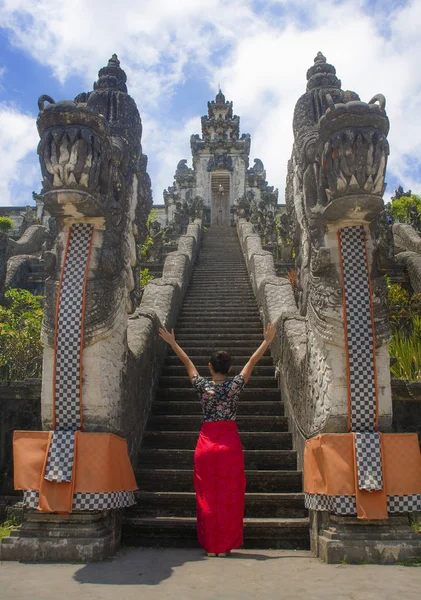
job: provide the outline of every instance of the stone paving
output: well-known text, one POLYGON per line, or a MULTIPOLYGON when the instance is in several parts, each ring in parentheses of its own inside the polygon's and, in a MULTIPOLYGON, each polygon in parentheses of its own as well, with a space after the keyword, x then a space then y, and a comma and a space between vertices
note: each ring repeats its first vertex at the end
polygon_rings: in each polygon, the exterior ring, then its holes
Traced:
POLYGON ((78 564, 43 564, 1 563, 0 568, 0 597, 5 600, 110 600, 253 600, 257 599, 274 600, 298 600, 303 599, 322 600, 418 600, 421 596, 421 567, 357 565, 327 565, 303 551, 277 550, 237 550, 228 558, 207 558, 201 550, 179 549, 131 549, 125 548, 113 559, 104 563, 78 564))

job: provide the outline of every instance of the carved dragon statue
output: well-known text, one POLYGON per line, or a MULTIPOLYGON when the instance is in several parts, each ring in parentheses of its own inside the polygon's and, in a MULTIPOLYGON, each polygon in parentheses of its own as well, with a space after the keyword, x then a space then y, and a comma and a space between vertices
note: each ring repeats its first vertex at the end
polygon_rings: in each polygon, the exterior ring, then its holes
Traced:
MULTIPOLYGON (((384 178, 389 149, 387 138, 389 123, 385 110, 385 98, 379 94, 367 103, 360 101, 358 95, 350 91, 343 91, 334 67, 328 64, 324 56, 319 52, 307 74, 307 91, 297 102, 293 120, 294 142, 292 156, 289 162, 286 191, 286 201, 291 222, 296 251, 296 298, 300 314, 305 317, 307 340, 307 401, 297 403, 294 408, 296 423, 306 438, 322 431, 346 431, 347 391, 342 303, 342 287, 337 232, 343 227, 361 225, 367 231, 367 254, 373 300, 377 357, 377 364, 388 371, 388 334, 387 297, 383 275, 384 250, 377 232, 383 225, 383 195, 385 187, 384 178)), ((390 410, 385 397, 380 403, 380 419, 390 420, 390 410)), ((380 396, 391 394, 385 374, 385 384, 379 383, 380 396)))
MULTIPOLYGON (((57 295, 64 258, 67 233, 72 223, 91 223, 94 229, 88 279, 86 287, 84 335, 84 361, 91 362, 91 375, 97 384, 86 384, 84 391, 84 421, 91 429, 109 427, 121 432, 122 406, 115 399, 120 397, 120 381, 125 362, 128 313, 132 313, 140 301, 138 245, 145 233, 145 224, 152 202, 149 176, 146 171, 147 159, 142 153, 141 141, 142 129, 141 120, 135 102, 127 93, 126 75, 121 68, 117 55, 113 55, 107 66, 99 70, 99 77, 92 92, 81 94, 73 101, 54 102, 49 96, 41 96, 37 123, 40 139, 38 150, 43 178, 43 195, 45 209, 56 219, 58 233, 55 249, 43 255, 48 276, 45 293, 45 314, 42 331, 42 338, 45 345, 44 366, 47 381, 53 358, 57 295)), ((43 425, 51 424, 51 392, 49 386, 44 384, 43 397, 43 425)))

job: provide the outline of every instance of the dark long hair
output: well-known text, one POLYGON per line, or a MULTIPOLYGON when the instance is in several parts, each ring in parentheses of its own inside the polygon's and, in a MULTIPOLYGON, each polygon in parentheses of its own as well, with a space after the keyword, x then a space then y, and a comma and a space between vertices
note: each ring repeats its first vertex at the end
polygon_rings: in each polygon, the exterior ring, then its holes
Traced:
POLYGON ((215 373, 228 374, 231 366, 232 365, 232 361, 231 357, 229 353, 225 351, 216 351, 209 360, 215 373))

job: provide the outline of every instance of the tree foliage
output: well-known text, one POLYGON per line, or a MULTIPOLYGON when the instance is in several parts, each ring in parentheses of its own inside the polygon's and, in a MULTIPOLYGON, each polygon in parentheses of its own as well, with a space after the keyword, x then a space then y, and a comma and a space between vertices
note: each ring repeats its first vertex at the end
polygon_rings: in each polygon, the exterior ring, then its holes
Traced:
POLYGON ((421 293, 415 294, 411 294, 399 284, 392 284, 390 278, 386 277, 389 305, 389 318, 392 335, 389 348, 391 356, 397 359, 396 363, 391 368, 392 376, 400 379, 404 379, 408 381, 421 381, 421 293))
POLYGON ((400 222, 405 222, 409 223, 413 220, 413 216, 416 211, 421 216, 421 197, 412 193, 410 196, 403 195, 398 198, 393 199, 391 205, 392 215, 394 220, 400 222))
POLYGON ((40 338, 41 325, 43 312, 39 297, 32 295, 29 291, 21 289, 10 289, 5 294, 5 306, 0 306, 0 375, 3 380, 23 380, 42 376, 42 344, 40 338))
POLYGON ((4 217, 0 217, 0 231, 2 232, 6 232, 13 229, 14 227, 14 223, 12 219, 8 217, 2 216, 4 217))

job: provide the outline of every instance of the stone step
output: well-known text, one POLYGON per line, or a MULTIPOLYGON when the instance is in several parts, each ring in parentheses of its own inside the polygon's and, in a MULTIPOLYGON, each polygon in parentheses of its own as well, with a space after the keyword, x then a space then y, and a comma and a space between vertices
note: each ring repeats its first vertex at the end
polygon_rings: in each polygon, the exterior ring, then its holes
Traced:
MULTIPOLYGON (((164 376, 159 377, 159 386, 162 388, 166 387, 175 388, 187 388, 191 385, 189 379, 187 375, 183 376, 164 376)), ((278 388, 278 381, 276 377, 266 377, 252 376, 247 383, 248 388, 252 387, 267 388, 278 388)), ((209 372, 207 375, 210 380, 209 372)))
MULTIPOLYGON (((180 401, 176 402, 160 401, 153 401, 151 409, 151 414, 160 415, 202 415, 202 410, 198 399, 195 401, 180 401)), ((267 402, 263 401, 257 402, 245 402, 241 400, 238 405, 237 416, 256 415, 256 416, 273 415, 284 416, 284 404, 280 401, 273 401, 267 402)))
MULTIPOLYGON (((214 352, 219 350, 223 350, 229 353, 234 358, 239 356, 244 357, 245 360, 244 365, 259 346, 257 344, 238 347, 233 347, 231 343, 230 346, 223 346, 220 344, 214 344, 207 347, 197 347, 189 345, 183 346, 183 349, 188 355, 194 363, 197 356, 203 356, 207 352, 207 363, 214 352)), ((175 355, 173 350, 169 348, 169 355, 175 355)), ((268 349, 263 356, 270 356, 270 352, 268 349)))
POLYGON ((197 328, 200 324, 205 328, 223 329, 227 328, 236 327, 240 329, 247 327, 259 327, 261 332, 263 328, 263 325, 257 312, 257 310, 255 316, 251 316, 241 319, 238 318, 234 320, 232 316, 225 316, 221 315, 217 320, 214 316, 209 316, 202 311, 202 315, 195 315, 188 318, 182 317, 178 319, 176 328, 179 327, 184 327, 197 328))
MULTIPOLYGON (((163 492, 139 491, 135 493, 137 504, 124 512, 126 516, 144 516, 155 515, 159 517, 180 517, 184 516, 194 518, 196 514, 196 500, 194 492, 163 492)), ((287 517, 302 518, 307 518, 307 511, 304 506, 304 493, 270 493, 266 494, 252 493, 245 493, 245 517, 266 518, 283 518, 287 517)))
MULTIPOLYGON (((156 399, 159 400, 173 401, 177 402, 182 401, 198 401, 198 393, 192 386, 188 388, 158 388, 156 391, 156 399)), ((245 387, 241 393, 241 401, 279 401, 281 398, 279 388, 255 388, 245 387)))
MULTIPOLYGON (((154 448, 191 449, 195 448, 198 438, 198 431, 191 431, 187 432, 173 431, 165 432, 145 431, 143 438, 143 448, 154 448)), ((250 432, 244 433, 240 432, 240 439, 245 450, 263 450, 267 449, 271 450, 292 449, 292 437, 290 432, 250 432)))
MULTIPOLYGON (((250 290, 250 280, 246 271, 244 274, 238 274, 238 270, 235 273, 219 275, 216 274, 212 276, 212 283, 217 285, 222 284, 230 284, 235 285, 239 287, 245 287, 247 286, 250 290)), ((190 286, 199 285, 209 285, 209 279, 208 275, 203 273, 199 271, 195 271, 190 281, 190 286)))
MULTIPOLYGON (((260 343, 264 340, 261 331, 250 333, 237 333, 232 336, 228 336, 224 330, 223 332, 213 332, 212 334, 208 333, 206 336, 207 341, 215 343, 232 344, 240 342, 255 342, 260 343)), ((189 346, 197 344, 202 345, 203 343, 203 336, 195 332, 196 333, 179 333, 176 340, 179 341, 189 345, 189 346)))
POLYGON ((238 305, 240 302, 248 305, 252 305, 256 306, 256 301, 255 296, 241 291, 233 292, 229 292, 220 288, 216 293, 212 292, 207 292, 205 288, 196 292, 187 293, 183 304, 185 305, 195 303, 205 304, 221 303, 225 305, 229 304, 238 305))
POLYGON ((260 317, 257 308, 230 308, 222 307, 210 309, 208 308, 205 313, 202 307, 191 308, 183 307, 182 308, 179 318, 182 319, 193 317, 198 317, 209 320, 213 319, 217 321, 224 319, 234 319, 243 321, 248 318, 252 318, 255 319, 260 317))
MULTIPOLYGON (((256 377, 262 376, 271 377, 275 376, 275 366, 261 366, 260 362, 254 369, 251 377, 249 381, 256 377)), ((171 366, 164 366, 162 373, 163 376, 186 376, 186 367, 182 364, 171 366)), ((210 377, 209 367, 208 369, 209 356, 204 359, 207 360, 206 364, 201 365, 195 364, 198 371, 201 376, 210 377)), ((244 365, 241 362, 241 365, 235 366, 232 367, 229 375, 234 376, 240 373, 244 365)))
MULTIPOLYGON (((140 489, 147 491, 181 491, 190 492, 194 491, 193 480, 193 469, 147 469, 141 468, 136 470, 136 479, 140 489)), ((295 492, 301 492, 302 486, 302 473, 297 471, 273 470, 260 471, 258 470, 246 470, 245 472, 247 483, 247 492, 268 493, 295 492)))
POLYGON ((197 300, 186 300, 183 305, 183 311, 194 309, 203 312, 213 311, 222 312, 236 312, 237 310, 242 312, 249 311, 253 311, 257 315, 257 307, 255 302, 236 300, 232 302, 222 298, 219 300, 205 300, 201 301, 197 300))
POLYGON ((255 296, 248 293, 243 293, 241 292, 229 294, 222 290, 215 293, 208 293, 205 289, 193 294, 187 294, 183 303, 183 306, 196 303, 204 304, 218 304, 227 305, 231 304, 235 306, 243 303, 247 306, 252 306, 257 307, 255 296))
MULTIPOLYGON (((201 355, 197 354, 189 355, 198 370, 201 367, 207 367, 210 359, 211 353, 208 349, 208 353, 201 355)), ((250 358, 250 354, 241 355, 237 352, 232 358, 233 369, 236 367, 240 367, 240 371, 250 358)), ((180 360, 175 354, 167 355, 165 362, 165 366, 180 366, 185 369, 180 360)), ((260 359, 258 365, 255 369, 264 366, 271 366, 273 369, 273 358, 268 354, 260 359)))
MULTIPOLYGON (((198 432, 202 423, 202 415, 156 415, 152 414, 147 421, 147 431, 194 431, 198 432)), ((288 430, 288 421, 287 417, 278 415, 264 416, 259 415, 245 416, 239 415, 236 420, 240 432, 283 432, 288 430)))
MULTIPOLYGON (((199 341, 189 340, 188 343, 183 343, 179 340, 178 340, 183 347, 183 349, 189 356, 196 355, 200 355, 210 351, 211 355, 215 350, 223 349, 233 355, 237 353, 245 356, 250 355, 261 345, 258 341, 237 340, 217 339, 209 340, 209 345, 204 348, 204 341, 203 339, 199 341)), ((270 352, 268 348, 264 354, 269 354, 270 352)), ((171 347, 168 353, 174 353, 171 347)))
MULTIPOLYGON (((125 516, 123 523, 122 539, 124 544, 132 546, 157 547, 181 547, 198 548, 199 544, 197 540, 196 525, 196 519, 185 517, 133 517, 125 516)), ((243 548, 276 549, 309 549, 309 522, 308 518, 298 519, 290 519, 286 518, 272 519, 245 518, 244 523, 244 543, 243 548)))
MULTIPOLYGON (((150 469, 191 469, 193 464, 194 456, 194 450, 184 449, 144 449, 139 452, 137 463, 138 467, 150 469)), ((250 450, 244 452, 245 466, 246 470, 259 470, 263 471, 268 470, 296 470, 297 466, 297 459, 295 450, 250 450)))
POLYGON ((248 324, 240 327, 235 323, 233 324, 225 323, 227 324, 214 323, 208 322, 210 323, 202 324, 198 323, 195 327, 189 326, 176 326, 175 331, 176 335, 191 335, 205 333, 214 332, 218 335, 226 334, 233 335, 241 335, 254 334, 258 333, 262 338, 262 327, 260 322, 253 325, 248 324))
POLYGON ((233 279, 233 274, 228 275, 223 279, 216 279, 213 277, 204 277, 200 280, 196 279, 190 281, 189 287, 187 289, 187 294, 194 291, 201 292, 207 289, 209 293, 217 294, 220 289, 232 294, 236 290, 242 293, 247 293, 254 296, 250 281, 250 280, 242 278, 243 279, 233 279))

